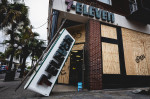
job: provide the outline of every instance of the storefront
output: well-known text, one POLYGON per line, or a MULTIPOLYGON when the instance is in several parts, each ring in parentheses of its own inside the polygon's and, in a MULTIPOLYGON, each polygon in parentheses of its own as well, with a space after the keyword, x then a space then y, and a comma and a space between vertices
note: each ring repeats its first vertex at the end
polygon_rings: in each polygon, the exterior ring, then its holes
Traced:
POLYGON ((68 19, 63 26, 63 28, 66 28, 70 34, 74 37, 76 41, 74 46, 58 78, 58 83, 64 84, 77 85, 78 82, 82 82, 84 87, 92 90, 98 90, 104 88, 128 87, 137 86, 150 86, 150 60, 149 62, 150 56, 150 25, 130 20, 125 17, 121 15, 110 12, 96 7, 90 6, 86 4, 70 0, 54 0, 52 10, 54 14, 49 16, 49 20, 51 20, 51 23, 49 23, 49 34, 48 39, 52 38, 52 32, 53 28, 59 28, 61 24, 63 19, 68 19), (53 26, 54 19, 57 24, 57 27, 53 26))

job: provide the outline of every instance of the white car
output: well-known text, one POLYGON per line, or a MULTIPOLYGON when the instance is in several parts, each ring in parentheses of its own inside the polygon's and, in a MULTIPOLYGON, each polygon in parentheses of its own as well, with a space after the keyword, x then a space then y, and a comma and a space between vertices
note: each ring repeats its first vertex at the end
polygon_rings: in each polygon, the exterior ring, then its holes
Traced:
POLYGON ((17 72, 21 72, 21 69, 19 68, 18 67, 17 72))

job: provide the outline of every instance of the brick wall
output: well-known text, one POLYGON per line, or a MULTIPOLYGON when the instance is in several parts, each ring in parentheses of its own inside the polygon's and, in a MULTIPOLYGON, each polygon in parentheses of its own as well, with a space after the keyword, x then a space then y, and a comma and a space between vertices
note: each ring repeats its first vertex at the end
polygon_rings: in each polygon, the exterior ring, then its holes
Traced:
POLYGON ((101 51, 101 43, 100 26, 100 22, 93 20, 89 20, 88 25, 87 23, 87 27, 86 40, 85 47, 86 63, 85 61, 86 65, 86 70, 87 68, 86 73, 89 74, 85 76, 87 76, 86 80, 88 83, 88 85, 87 85, 90 90, 98 90, 102 89, 102 68, 101 51))

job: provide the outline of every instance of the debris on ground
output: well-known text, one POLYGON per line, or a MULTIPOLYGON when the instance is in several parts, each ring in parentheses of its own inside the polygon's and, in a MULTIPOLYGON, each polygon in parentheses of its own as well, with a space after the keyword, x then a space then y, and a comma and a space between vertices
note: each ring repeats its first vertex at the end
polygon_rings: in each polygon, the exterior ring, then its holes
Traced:
POLYGON ((150 88, 146 88, 148 89, 137 89, 133 91, 132 92, 132 93, 137 94, 139 94, 150 95, 150 88))

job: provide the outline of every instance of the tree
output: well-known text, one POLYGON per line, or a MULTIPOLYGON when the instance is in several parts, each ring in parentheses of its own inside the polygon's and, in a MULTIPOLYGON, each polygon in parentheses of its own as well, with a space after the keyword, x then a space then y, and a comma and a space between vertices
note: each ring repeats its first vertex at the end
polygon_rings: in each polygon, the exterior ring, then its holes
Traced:
POLYGON ((43 52, 43 48, 45 44, 43 40, 38 40, 37 38, 33 37, 32 39, 32 43, 31 46, 32 44, 31 50, 31 54, 32 62, 31 66, 35 65, 33 63, 33 61, 39 60, 37 59, 41 57, 39 56, 41 56, 43 52))
POLYGON ((1 52, 0 53, 0 60, 5 60, 6 58, 5 54, 1 52))
MULTIPOLYGON (((6 30, 6 34, 10 36, 10 40, 11 50, 12 48, 11 52, 9 64, 8 71, 11 71, 12 65, 13 60, 15 51, 16 50, 14 46, 12 46, 16 43, 16 39, 14 39, 18 37, 14 34, 18 34, 17 32, 18 28, 22 28, 21 27, 29 25, 28 13, 28 9, 27 6, 26 6, 23 4, 19 4, 17 3, 11 4, 6 0, 2 0, 2 3, 0 5, 0 29, 4 29, 6 30)), ((5 81, 6 79, 7 77, 5 77, 5 81)), ((5 75, 7 76, 7 74, 5 75)))
POLYGON ((38 41, 40 40, 36 38, 40 35, 37 33, 32 32, 32 31, 31 27, 25 26, 27 27, 23 27, 25 28, 19 30, 20 33, 19 38, 19 39, 18 43, 22 45, 23 46, 20 52, 20 57, 21 61, 20 59, 21 65, 21 72, 19 77, 22 78, 24 73, 25 67, 26 67, 25 65, 27 57, 30 55, 32 56, 32 60, 33 58, 33 57, 37 56, 38 58, 42 53, 41 48, 44 44, 44 41, 38 41))
POLYGON ((22 46, 21 53, 20 52, 20 57, 21 61, 20 59, 21 63, 21 69, 20 76, 18 77, 22 78, 24 73, 25 66, 27 57, 29 56, 31 52, 30 49, 30 44, 31 40, 30 40, 32 33, 31 29, 27 26, 23 27, 25 28, 19 30, 20 34, 19 38, 19 42, 22 46))
MULTIPOLYGON (((0 4, 0 29, 5 29, 6 31, 6 35, 9 35, 10 37, 10 39, 5 41, 5 43, 9 43, 11 45, 7 48, 6 53, 8 57, 10 57, 9 67, 9 71, 11 71, 12 64, 14 56, 17 58, 15 59, 20 59, 21 69, 20 78, 22 78, 24 73, 25 66, 27 57, 30 55, 31 55, 33 61, 34 57, 35 57, 39 58, 42 53, 41 45, 42 47, 44 43, 44 41, 37 40, 37 37, 40 35, 37 33, 33 33, 32 31, 32 27, 29 27, 30 23, 29 19, 28 18, 28 8, 23 4, 19 4, 17 3, 11 4, 6 0, 2 0, 2 4, 0 4), (23 49, 17 49, 12 45, 17 44, 23 47, 21 48, 23 49)), ((7 74, 6 75, 7 77, 7 74)))
POLYGON ((18 33, 16 33, 19 26, 20 28, 22 25, 23 24, 27 24, 25 25, 29 24, 28 13, 28 8, 23 4, 16 4, 18 3, 11 4, 6 1, 8 0, 2 0, 2 4, 0 4, 0 26, 1 30, 3 28, 5 28, 6 32, 6 34, 10 36, 10 44, 12 49, 10 59, 8 71, 10 71, 12 66, 13 59, 15 50, 15 47, 13 45, 17 42, 15 41, 16 35, 14 35, 18 33))

